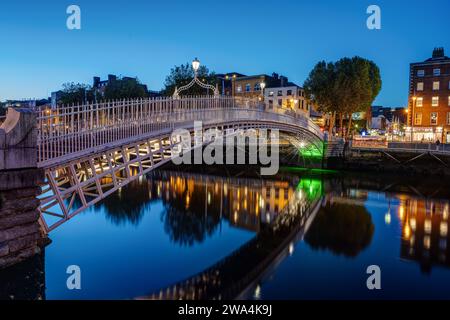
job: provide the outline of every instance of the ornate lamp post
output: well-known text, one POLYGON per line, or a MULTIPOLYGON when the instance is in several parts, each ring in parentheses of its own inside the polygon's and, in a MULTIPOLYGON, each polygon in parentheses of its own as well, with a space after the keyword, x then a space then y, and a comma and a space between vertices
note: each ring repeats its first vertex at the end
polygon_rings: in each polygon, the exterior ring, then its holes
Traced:
POLYGON ((200 62, 196 57, 192 62, 192 67, 194 71, 194 77, 190 83, 184 86, 180 87, 181 88, 176 87, 173 96, 173 98, 178 99, 180 98, 180 93, 189 89, 195 84, 199 85, 200 87, 214 91, 214 96, 219 98, 219 94, 218 85, 215 87, 211 85, 203 83, 203 82, 198 79, 198 71, 200 67, 200 62))

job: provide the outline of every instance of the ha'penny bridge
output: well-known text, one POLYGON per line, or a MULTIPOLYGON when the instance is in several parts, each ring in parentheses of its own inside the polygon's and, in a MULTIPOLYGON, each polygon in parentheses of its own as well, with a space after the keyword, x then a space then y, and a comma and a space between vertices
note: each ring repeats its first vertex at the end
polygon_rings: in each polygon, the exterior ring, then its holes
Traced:
MULTIPOLYGON (((2 125, 0 136, 5 142, 0 169, 12 169, 36 167, 45 171, 45 179, 40 197, 41 225, 46 233, 50 232, 79 213, 136 179, 165 164, 172 160, 173 152, 181 143, 181 137, 171 134, 178 129, 184 129, 190 132, 194 140, 194 122, 202 121, 202 131, 225 132, 224 136, 235 134, 239 130, 252 130, 256 132, 275 130, 290 136, 290 138, 313 147, 322 155, 323 149, 323 133, 307 116, 300 114, 283 114, 267 111, 259 100, 241 99, 215 95, 214 96, 180 97, 123 100, 72 106, 62 106, 55 109, 43 109, 38 111, 20 110, 10 110, 2 125)), ((202 144, 213 141, 214 137, 202 144)))

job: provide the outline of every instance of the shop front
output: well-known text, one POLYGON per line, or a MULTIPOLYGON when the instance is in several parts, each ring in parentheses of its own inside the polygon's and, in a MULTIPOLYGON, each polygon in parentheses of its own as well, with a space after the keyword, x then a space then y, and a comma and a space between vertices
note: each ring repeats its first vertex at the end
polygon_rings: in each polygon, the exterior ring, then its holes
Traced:
POLYGON ((438 140, 442 142, 450 141, 450 131, 446 132, 446 134, 444 137, 443 127, 406 127, 405 130, 405 140, 407 141, 424 142, 428 143, 432 142, 433 143, 438 140))

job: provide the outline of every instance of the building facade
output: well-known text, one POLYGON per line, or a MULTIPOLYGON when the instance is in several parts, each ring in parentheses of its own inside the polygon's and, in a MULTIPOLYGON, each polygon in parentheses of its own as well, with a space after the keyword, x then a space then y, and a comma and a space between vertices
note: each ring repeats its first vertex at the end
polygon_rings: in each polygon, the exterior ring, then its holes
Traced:
POLYGON ((249 98, 263 98, 263 94, 261 86, 264 82, 265 88, 269 88, 291 86, 296 85, 288 82, 288 78, 283 76, 279 76, 277 73, 273 73, 271 76, 264 74, 250 76, 236 77, 232 78, 232 95, 236 97, 249 98))
POLYGON ((246 75, 235 72, 230 72, 232 73, 219 74, 215 77, 217 77, 217 82, 219 86, 222 95, 227 96, 232 96, 233 94, 233 84, 235 79, 239 77, 246 77, 244 76, 246 75))
POLYGON ((296 85, 290 83, 290 85, 285 87, 276 87, 266 88, 264 91, 264 98, 266 110, 270 111, 274 111, 280 113, 303 113, 309 117, 310 113, 310 108, 306 101, 304 92, 302 88, 296 85))
POLYGON ((444 48, 435 48, 432 57, 423 62, 415 63, 411 63, 410 68, 409 102, 408 109, 408 126, 406 129, 406 138, 415 141, 434 142, 438 140, 442 142, 450 142, 450 58, 444 55, 444 48))

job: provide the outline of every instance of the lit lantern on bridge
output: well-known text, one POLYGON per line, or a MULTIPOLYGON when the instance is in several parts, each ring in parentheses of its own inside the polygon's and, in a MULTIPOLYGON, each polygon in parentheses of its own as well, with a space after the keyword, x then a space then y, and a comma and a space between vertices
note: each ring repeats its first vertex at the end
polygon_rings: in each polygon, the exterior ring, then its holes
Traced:
POLYGON ((192 67, 195 73, 196 75, 198 71, 200 66, 200 62, 196 57, 192 62, 192 67))

